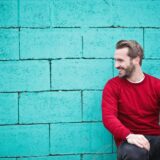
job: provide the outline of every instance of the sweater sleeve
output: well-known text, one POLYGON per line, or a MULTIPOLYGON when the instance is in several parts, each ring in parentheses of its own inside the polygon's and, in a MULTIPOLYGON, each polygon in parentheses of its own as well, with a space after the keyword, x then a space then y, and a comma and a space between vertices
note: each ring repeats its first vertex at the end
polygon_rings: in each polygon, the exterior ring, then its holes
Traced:
POLYGON ((104 125, 114 136, 116 138, 120 139, 125 140, 128 134, 129 135, 131 133, 129 129, 122 124, 118 118, 118 96, 116 92, 117 92, 117 87, 114 85, 109 81, 104 88, 102 98, 102 120, 104 125))
POLYGON ((159 80, 157 89, 158 91, 158 96, 160 102, 160 78, 159 80))
POLYGON ((157 88, 157 92, 159 104, 160 104, 160 78, 158 82, 157 85, 158 83, 157 88))

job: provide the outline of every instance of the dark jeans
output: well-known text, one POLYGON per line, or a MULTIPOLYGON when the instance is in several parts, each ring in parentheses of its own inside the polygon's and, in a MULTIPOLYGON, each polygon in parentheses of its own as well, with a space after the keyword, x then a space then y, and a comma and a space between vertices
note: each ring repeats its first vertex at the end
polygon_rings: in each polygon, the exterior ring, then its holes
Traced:
POLYGON ((132 144, 130 144, 126 141, 122 142, 122 144, 118 147, 118 151, 117 156, 118 156, 118 160, 160 160, 160 136, 145 136, 148 140, 150 143, 150 151, 145 150, 147 149, 140 148, 132 144))

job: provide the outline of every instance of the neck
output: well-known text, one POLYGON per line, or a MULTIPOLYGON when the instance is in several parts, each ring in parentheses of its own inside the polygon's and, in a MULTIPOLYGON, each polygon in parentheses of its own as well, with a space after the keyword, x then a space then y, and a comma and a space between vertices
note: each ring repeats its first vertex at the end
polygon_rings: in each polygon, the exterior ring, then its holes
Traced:
POLYGON ((137 67, 130 77, 127 78, 127 80, 131 82, 136 83, 143 81, 144 77, 145 77, 143 71, 142 73, 142 69, 139 67, 138 69, 137 67))

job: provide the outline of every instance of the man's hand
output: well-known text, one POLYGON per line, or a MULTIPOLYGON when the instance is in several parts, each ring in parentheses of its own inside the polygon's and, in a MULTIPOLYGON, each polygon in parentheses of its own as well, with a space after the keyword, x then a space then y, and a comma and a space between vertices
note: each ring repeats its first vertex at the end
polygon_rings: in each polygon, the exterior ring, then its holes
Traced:
POLYGON ((143 148, 149 151, 150 149, 150 145, 149 141, 145 138, 146 137, 140 134, 129 134, 126 138, 128 143, 133 144, 141 148, 143 148))

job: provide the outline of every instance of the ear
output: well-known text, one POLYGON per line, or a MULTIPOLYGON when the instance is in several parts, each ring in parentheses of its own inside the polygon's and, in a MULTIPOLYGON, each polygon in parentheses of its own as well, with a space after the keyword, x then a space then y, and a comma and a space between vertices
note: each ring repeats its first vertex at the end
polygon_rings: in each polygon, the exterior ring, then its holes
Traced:
POLYGON ((140 65, 140 57, 138 55, 137 57, 133 59, 135 65, 140 65))

